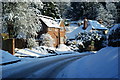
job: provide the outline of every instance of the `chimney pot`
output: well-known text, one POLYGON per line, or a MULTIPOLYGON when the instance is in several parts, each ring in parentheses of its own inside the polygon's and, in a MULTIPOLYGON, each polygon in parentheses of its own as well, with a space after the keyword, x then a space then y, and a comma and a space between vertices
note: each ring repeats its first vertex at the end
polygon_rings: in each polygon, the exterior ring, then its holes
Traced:
POLYGON ((84 19, 83 29, 85 30, 87 27, 87 23, 88 21, 86 17, 84 19))

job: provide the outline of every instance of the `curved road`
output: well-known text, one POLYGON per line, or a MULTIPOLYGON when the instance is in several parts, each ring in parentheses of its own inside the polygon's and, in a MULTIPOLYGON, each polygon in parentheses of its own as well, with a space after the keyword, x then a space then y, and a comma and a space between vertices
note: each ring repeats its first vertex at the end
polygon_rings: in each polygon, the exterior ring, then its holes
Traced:
POLYGON ((46 60, 40 60, 40 59, 36 61, 32 61, 27 63, 16 66, 11 67, 7 69, 4 69, 3 67, 2 72, 3 73, 2 76, 4 78, 55 78, 60 71, 68 65, 74 61, 81 58, 82 57, 87 55, 89 54, 81 54, 83 55, 79 54, 76 54, 72 55, 66 55, 68 56, 64 55, 66 56, 61 55, 54 57, 51 58, 46 60), (22 68, 23 67, 25 68, 22 68))

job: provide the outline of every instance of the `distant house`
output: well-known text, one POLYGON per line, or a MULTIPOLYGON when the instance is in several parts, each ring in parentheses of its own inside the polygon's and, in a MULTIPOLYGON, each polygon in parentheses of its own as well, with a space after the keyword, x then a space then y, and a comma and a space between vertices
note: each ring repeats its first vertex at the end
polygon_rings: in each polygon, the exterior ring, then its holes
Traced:
POLYGON ((54 47, 57 47, 59 44, 64 43, 64 37, 65 39, 64 35, 65 37, 65 32, 64 25, 63 21, 60 21, 59 25, 58 22, 57 22, 51 17, 40 15, 39 18, 40 16, 41 25, 42 23, 42 28, 40 32, 38 32, 38 38, 43 34, 47 33, 51 35, 51 36, 54 40, 54 47))
POLYGON ((90 20, 84 19, 84 21, 83 25, 79 25, 81 26, 75 29, 75 30, 68 34, 67 33, 67 38, 70 39, 74 39, 77 34, 78 36, 78 33, 86 31, 86 32, 99 31, 100 31, 104 32, 108 29, 105 27, 97 21, 95 20, 90 20))

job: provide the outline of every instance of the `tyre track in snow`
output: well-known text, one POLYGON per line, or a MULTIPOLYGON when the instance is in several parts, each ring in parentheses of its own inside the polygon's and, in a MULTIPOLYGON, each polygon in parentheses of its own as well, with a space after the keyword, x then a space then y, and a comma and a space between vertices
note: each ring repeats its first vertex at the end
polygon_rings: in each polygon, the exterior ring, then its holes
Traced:
MULTIPOLYGON (((32 64, 33 62, 32 60, 32 63, 28 63, 28 64, 15 67, 8 70, 4 70, 2 71, 3 73, 3 78, 25 78, 40 70, 44 69, 46 67, 54 64, 65 60, 68 59, 76 57, 78 58, 79 56, 80 58, 89 54, 81 54, 83 55, 79 54, 80 55, 76 54, 78 55, 72 55, 60 57, 56 58, 58 59, 55 58, 54 60, 54 58, 51 60, 42 61, 37 63, 32 64), (24 66, 26 66, 23 70, 22 67, 24 66), (10 74, 8 74, 9 72, 7 71, 11 71, 10 74), (31 65, 33 66, 28 66, 31 65)), ((50 73, 45 72, 41 75, 45 77, 45 78, 50 77, 50 75, 53 76, 55 76, 55 74, 53 74, 52 71, 54 70, 52 69, 48 72, 50 73), (52 75, 50 74, 52 73, 52 74, 52 75)), ((65 62, 64 62, 60 64, 58 64, 60 65, 55 67, 57 68, 53 68, 57 70, 56 71, 57 74, 59 70, 56 69, 59 68, 59 66, 65 64, 65 62)), ((63 65, 61 68, 64 67, 63 65)), ((67 64, 69 62, 68 60, 67 64)))
POLYGON ((68 65, 74 61, 81 58, 82 57, 75 57, 70 59, 69 59, 59 62, 58 63, 53 65, 50 67, 44 69, 40 71, 36 72, 26 78, 56 78, 57 74, 68 65), (39 74, 39 75, 38 76, 38 74, 39 74))

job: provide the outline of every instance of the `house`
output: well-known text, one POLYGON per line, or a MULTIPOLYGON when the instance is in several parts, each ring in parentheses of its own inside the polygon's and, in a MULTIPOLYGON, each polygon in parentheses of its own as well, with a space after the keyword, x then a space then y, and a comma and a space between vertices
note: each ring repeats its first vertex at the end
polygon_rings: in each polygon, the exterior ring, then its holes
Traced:
POLYGON ((70 39, 75 39, 76 35, 78 35, 78 33, 83 32, 87 31, 86 32, 99 31, 104 32, 108 29, 105 27, 97 21, 96 20, 92 20, 84 19, 84 21, 83 25, 79 25, 81 26, 77 28, 71 32, 72 33, 67 34, 67 38, 70 39))
POLYGON ((54 21, 56 20, 51 17, 40 15, 39 15, 42 26, 41 30, 42 31, 38 32, 38 38, 43 34, 47 33, 51 35, 51 36, 54 40, 54 47, 57 47, 59 44, 64 43, 65 34, 65 30, 64 26, 65 28, 64 23, 63 21, 60 21, 59 25, 58 22, 54 21))
POLYGON ((60 44, 64 44, 66 39, 66 30, 64 22, 64 20, 61 20, 59 24, 60 28, 60 44))

